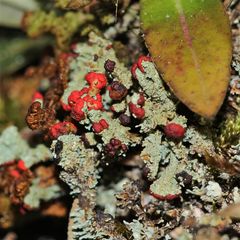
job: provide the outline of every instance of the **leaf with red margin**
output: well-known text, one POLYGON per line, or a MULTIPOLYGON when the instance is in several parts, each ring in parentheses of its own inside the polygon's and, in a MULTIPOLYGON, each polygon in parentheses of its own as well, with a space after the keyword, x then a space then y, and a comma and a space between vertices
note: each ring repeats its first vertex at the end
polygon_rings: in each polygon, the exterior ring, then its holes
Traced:
POLYGON ((220 0, 141 0, 141 17, 142 27, 146 44, 157 67, 163 78, 178 98, 193 111, 207 118, 213 118, 218 111, 225 97, 230 77, 230 65, 232 53, 230 23, 220 0))

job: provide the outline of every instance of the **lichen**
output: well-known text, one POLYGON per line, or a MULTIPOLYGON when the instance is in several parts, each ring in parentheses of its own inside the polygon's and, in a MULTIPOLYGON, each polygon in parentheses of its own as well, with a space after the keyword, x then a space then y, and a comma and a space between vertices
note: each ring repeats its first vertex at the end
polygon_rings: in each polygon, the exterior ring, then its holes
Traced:
POLYGON ((61 178, 69 184, 71 189, 71 194, 74 196, 81 193, 85 194, 82 192, 84 188, 93 189, 93 193, 95 188, 97 184, 98 174, 96 167, 98 163, 95 158, 96 158, 96 154, 94 150, 85 148, 84 145, 79 136, 73 135, 63 135, 58 138, 58 140, 53 141, 52 148, 54 153, 58 141, 62 143, 63 147, 60 153, 55 152, 54 157, 60 159, 59 165, 65 170, 60 174, 61 178))
POLYGON ((133 134, 130 132, 130 128, 126 127, 123 127, 118 119, 112 119, 107 113, 100 111, 92 111, 88 113, 89 119, 93 122, 97 122, 102 119, 104 119, 109 123, 109 127, 105 130, 100 133, 102 140, 105 144, 109 143, 112 138, 116 138, 120 140, 120 141, 128 146, 135 146, 139 143, 141 139, 137 134, 133 134))
POLYGON ((214 153, 215 151, 214 145, 212 139, 211 140, 211 135, 207 135, 206 133, 203 133, 199 130, 194 129, 196 128, 190 127, 189 127, 186 132, 183 141, 191 144, 189 149, 189 153, 192 154, 198 153, 200 156, 205 155, 203 154, 207 152, 211 153, 214 153))
POLYGON ((0 153, 1 151, 0 160, 0 164, 3 164, 16 159, 22 159, 27 167, 30 167, 37 163, 50 159, 52 155, 51 154, 50 150, 48 148, 41 144, 37 145, 35 148, 31 148, 27 143, 21 136, 16 127, 12 126, 7 128, 2 132, 2 133, 0 137, 0 153))
MULTIPOLYGON (((92 1, 90 6, 83 8, 83 14, 90 13, 91 17, 94 9, 109 6, 111 12, 97 11, 93 14, 105 30, 97 30, 98 26, 78 42, 72 44, 67 53, 61 54, 55 60, 61 64, 56 64, 55 74, 49 76, 49 88, 43 91, 42 109, 31 107, 29 126, 42 131, 47 138, 51 134, 52 142, 53 162, 60 167, 60 177, 70 188, 69 194, 73 197, 73 205, 70 212, 68 234, 68 239, 130 239, 196 239, 205 236, 207 231, 213 236, 223 236, 221 226, 228 227, 230 221, 221 221, 217 211, 239 199, 239 189, 235 188, 240 168, 238 133, 238 121, 231 121, 237 109, 238 84, 236 80, 230 87, 230 96, 227 107, 234 107, 234 111, 223 116, 225 109, 221 110, 219 119, 225 119, 227 124, 220 129, 219 121, 214 122, 206 121, 190 114, 174 97, 165 86, 150 57, 142 55, 144 49, 139 40, 138 2, 125 1, 119 2, 121 9, 113 13, 114 2, 103 1, 92 1), (216 144, 216 139, 221 139, 224 134, 224 140, 221 145, 216 144), (36 113, 38 117, 36 125, 36 118, 31 116, 36 113), (121 40, 124 34, 124 45, 121 40)), ((67 3, 75 1, 58 1, 58 6, 65 9, 57 18, 64 19, 67 3)), ((88 26, 84 33, 88 33, 92 26, 88 26)), ((75 31, 70 25, 70 36, 75 31)), ((233 225, 236 229, 240 227, 233 225)))
POLYGON ((93 72, 105 73, 104 63, 109 59, 115 62, 116 66, 112 74, 114 80, 117 80, 123 84, 128 88, 132 85, 131 75, 127 68, 120 62, 116 56, 115 52, 112 45, 112 42, 100 37, 96 33, 92 32, 89 34, 89 38, 88 42, 82 43, 77 44, 74 48, 74 52, 79 55, 71 61, 70 68, 70 81, 67 88, 64 92, 62 99, 63 102, 67 104, 67 99, 71 92, 75 90, 80 90, 87 85, 84 79, 85 75, 90 72, 95 71, 93 72))
POLYGON ((171 150, 167 146, 162 143, 162 135, 158 130, 155 134, 151 134, 143 140, 142 146, 145 147, 141 153, 141 158, 143 159, 150 171, 149 174, 149 179, 155 179, 159 170, 159 163, 161 162, 162 165, 169 163, 169 154, 171 154, 171 150))
POLYGON ((142 61, 142 65, 144 72, 137 68, 135 72, 136 73, 136 77, 145 94, 147 98, 145 102, 145 117, 144 121, 140 125, 142 132, 148 132, 154 129, 158 126, 164 126, 168 122, 174 119, 174 122, 179 123, 183 126, 186 126, 186 119, 184 116, 180 116, 176 114, 176 108, 174 102, 170 99, 171 95, 164 89, 163 83, 159 75, 152 62, 146 61, 142 61))
POLYGON ((150 189, 150 190, 152 193, 152 194, 161 199, 174 198, 178 197, 181 193, 181 189, 175 177, 178 171, 178 163, 177 159, 172 158, 168 166, 161 172, 159 178, 151 184, 150 189))
POLYGON ((31 208, 35 208, 35 209, 40 207, 40 203, 43 201, 47 201, 58 198, 63 195, 63 192, 59 185, 54 185, 46 187, 42 187, 39 185, 40 179, 37 178, 33 180, 32 183, 31 187, 29 188, 29 192, 24 198, 24 204, 31 208))
POLYGON ((147 224, 145 225, 139 221, 135 219, 131 222, 128 222, 124 221, 124 224, 131 230, 132 234, 133 240, 143 240, 152 239, 156 239, 159 237, 157 232, 158 230, 154 227, 149 225, 149 227, 147 224))
POLYGON ((99 231, 96 231, 93 225, 95 220, 94 219, 92 215, 86 215, 85 211, 78 206, 76 205, 79 203, 75 203, 70 215, 70 218, 72 229, 68 231, 71 231, 72 238, 70 238, 74 240, 101 239, 109 239, 99 228, 99 231))
POLYGON ((217 201, 221 199, 223 194, 222 191, 221 187, 220 186, 217 182, 209 181, 206 187, 205 186, 206 191, 205 195, 201 197, 202 200, 207 201, 217 201))

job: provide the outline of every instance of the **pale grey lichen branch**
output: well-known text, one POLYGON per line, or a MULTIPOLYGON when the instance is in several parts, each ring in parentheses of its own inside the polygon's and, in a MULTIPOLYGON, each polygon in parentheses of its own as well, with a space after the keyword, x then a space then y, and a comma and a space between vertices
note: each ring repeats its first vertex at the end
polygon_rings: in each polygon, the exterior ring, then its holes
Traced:
POLYGON ((28 168, 39 162, 44 161, 51 159, 52 155, 50 149, 45 146, 42 144, 37 145, 35 148, 31 148, 25 140, 23 139, 15 126, 11 126, 11 127, 6 128, 2 133, 0 137, 0 164, 2 164, 15 160, 19 160, 19 159, 23 160, 25 164, 28 168))

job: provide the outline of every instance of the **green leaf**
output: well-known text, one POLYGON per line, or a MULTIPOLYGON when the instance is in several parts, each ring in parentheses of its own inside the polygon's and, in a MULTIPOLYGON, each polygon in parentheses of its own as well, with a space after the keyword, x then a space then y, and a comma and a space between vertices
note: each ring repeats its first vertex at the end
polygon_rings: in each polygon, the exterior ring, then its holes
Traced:
POLYGON ((231 44, 231 34, 229 21, 222 4, 219 0, 141 0, 141 14, 142 28, 145 35, 146 44, 159 71, 166 82, 178 98, 193 111, 207 118, 213 118, 218 111, 224 99, 228 85, 230 76, 230 67, 232 47, 231 44))
POLYGON ((43 49, 48 45, 52 43, 52 41, 50 38, 44 37, 36 39, 29 39, 23 36, 19 36, 15 35, 17 36, 8 37, 4 37, 0 39, 0 76, 4 75, 11 74, 25 66, 35 59, 40 55, 41 55, 43 49))

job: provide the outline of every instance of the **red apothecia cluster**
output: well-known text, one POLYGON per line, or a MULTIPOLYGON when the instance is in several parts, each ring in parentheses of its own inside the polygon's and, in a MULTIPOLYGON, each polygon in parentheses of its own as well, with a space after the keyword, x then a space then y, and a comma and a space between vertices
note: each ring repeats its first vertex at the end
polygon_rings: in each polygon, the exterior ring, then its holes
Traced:
MULTIPOLYGON (((132 115, 136 118, 141 120, 142 119, 145 117, 145 111, 143 107, 145 102, 144 94, 142 93, 140 93, 139 98, 136 103, 130 102, 129 105, 129 109, 132 115)), ((137 78, 136 74, 136 70, 138 69, 143 73, 145 72, 143 67, 142 64, 145 61, 150 62, 151 60, 151 58, 147 56, 140 56, 137 62, 133 64, 132 68, 131 69, 132 76, 136 79, 137 78)))
POLYGON ((32 102, 38 101, 42 103, 43 101, 43 96, 40 92, 36 91, 33 96, 32 98, 32 102))
POLYGON ((83 108, 86 106, 88 110, 103 110, 102 97, 100 94, 101 89, 105 87, 107 83, 107 80, 105 75, 101 73, 90 72, 85 76, 85 80, 88 82, 89 86, 90 87, 86 87, 79 91, 74 91, 69 95, 68 100, 68 105, 64 104, 63 103, 63 108, 66 110, 71 111, 71 117, 76 120, 78 121, 82 120, 86 117, 85 116, 83 108))
POLYGON ((142 67, 142 62, 145 61, 150 62, 151 60, 152 59, 148 56, 141 56, 137 59, 139 60, 135 63, 133 65, 131 69, 132 76, 136 79, 137 79, 136 74, 136 70, 138 69, 143 73, 145 72, 143 66, 142 67))
MULTIPOLYGON (((89 85, 89 87, 84 87, 83 89, 74 91, 69 95, 68 100, 68 104, 61 102, 62 107, 66 111, 70 111, 71 117, 77 121, 81 121, 81 120, 85 119, 85 115, 84 108, 90 111, 93 110, 103 110, 102 97, 100 94, 101 89, 105 87, 107 83, 107 80, 105 75, 101 73, 89 72, 85 77, 85 79, 89 85)), ((75 133, 77 132, 77 128, 74 124, 70 122, 64 121, 65 122, 60 122, 53 125, 50 129, 50 135, 53 140, 64 134, 75 133)), ((108 126, 107 122, 103 119, 98 123, 93 123, 93 130, 97 133, 101 132, 102 130, 107 128, 108 126)))
POLYGON ((92 127, 94 132, 97 133, 99 133, 103 131, 103 130, 108 128, 109 126, 109 125, 105 119, 102 119, 98 122, 93 123, 92 127))
POLYGON ((112 157, 116 156, 118 152, 123 151, 123 152, 127 152, 127 150, 128 150, 126 145, 122 143, 119 139, 113 138, 112 138, 109 143, 105 145, 104 151, 107 156, 112 157))
POLYGON ((65 122, 59 122, 55 124, 52 126, 51 127, 49 131, 50 136, 52 139, 56 139, 60 136, 66 134, 75 133, 77 132, 77 128, 76 127, 73 123, 64 121, 65 122))
MULTIPOLYGON (((72 91, 68 98, 68 103, 61 102, 62 107, 64 111, 69 111, 71 118, 79 122, 80 121, 86 119, 86 111, 97 110, 103 111, 103 105, 101 93, 101 90, 107 86, 107 79, 105 74, 101 73, 93 72, 89 72, 85 77, 85 79, 88 84, 88 86, 80 90, 72 91)), ((62 122, 58 122, 52 125, 50 125, 49 134, 52 139, 55 139, 64 134, 75 133, 77 132, 77 128, 71 121, 67 120, 62 122)), ((120 81, 114 80, 107 88, 108 93, 110 98, 114 101, 121 101, 128 94, 128 90, 120 81)), ((128 103, 129 111, 133 117, 142 120, 145 116, 144 104, 145 100, 143 93, 139 93, 139 98, 136 102, 132 101, 128 103)), ((141 56, 136 63, 132 66, 132 74, 135 79, 136 75, 135 72, 138 68, 141 72, 145 72, 142 64, 145 61, 152 61, 149 57, 145 56, 141 56)), ((104 119, 102 119, 98 122, 92 123, 92 127, 93 131, 97 134, 101 132, 109 127, 109 123, 104 119)), ((116 63, 108 59, 104 65, 106 72, 111 75, 114 70, 116 63)), ((131 120, 130 115, 122 113, 119 119, 122 125, 126 126, 130 124, 131 120)), ((68 62, 72 58, 76 57, 78 55, 71 53, 64 53, 60 55, 60 59, 65 62, 68 62)), ((42 93, 36 92, 33 98, 33 101, 38 101, 42 103, 43 99, 42 93)), ((114 111, 113 107, 110 107, 110 110, 114 111)))
POLYGON ((143 107, 145 102, 145 99, 143 93, 141 93, 140 92, 139 97, 136 102, 137 103, 130 102, 129 105, 129 110, 134 117, 138 119, 143 119, 145 116, 145 111, 143 107))
POLYGON ((23 200, 27 193, 29 189, 30 183, 31 185, 31 180, 33 176, 31 171, 25 165, 24 161, 20 159, 21 160, 17 160, 9 161, 5 163, 0 165, 1 176, 0 177, 0 191, 5 194, 9 196, 11 202, 15 205, 21 205, 23 204, 23 200))
POLYGON ((117 81, 115 81, 108 87, 109 93, 109 95, 111 99, 116 100, 121 100, 126 96, 128 91, 126 87, 124 85, 117 81))
POLYGON ((185 132, 185 128, 179 124, 175 123, 171 123, 167 124, 164 128, 164 133, 165 133, 167 137, 175 139, 180 139, 184 137, 185 132))
POLYGON ((169 201, 177 198, 180 196, 177 194, 169 194, 165 196, 164 196, 157 194, 154 193, 150 191, 150 194, 157 199, 162 201, 167 200, 169 201))
POLYGON ((15 161, 10 161, 1 165, 0 166, 0 167, 3 166, 7 167, 7 172, 8 170, 9 175, 15 179, 17 179, 21 177, 22 172, 26 171, 28 169, 25 165, 24 161, 22 160, 18 160, 17 162, 15 161))

